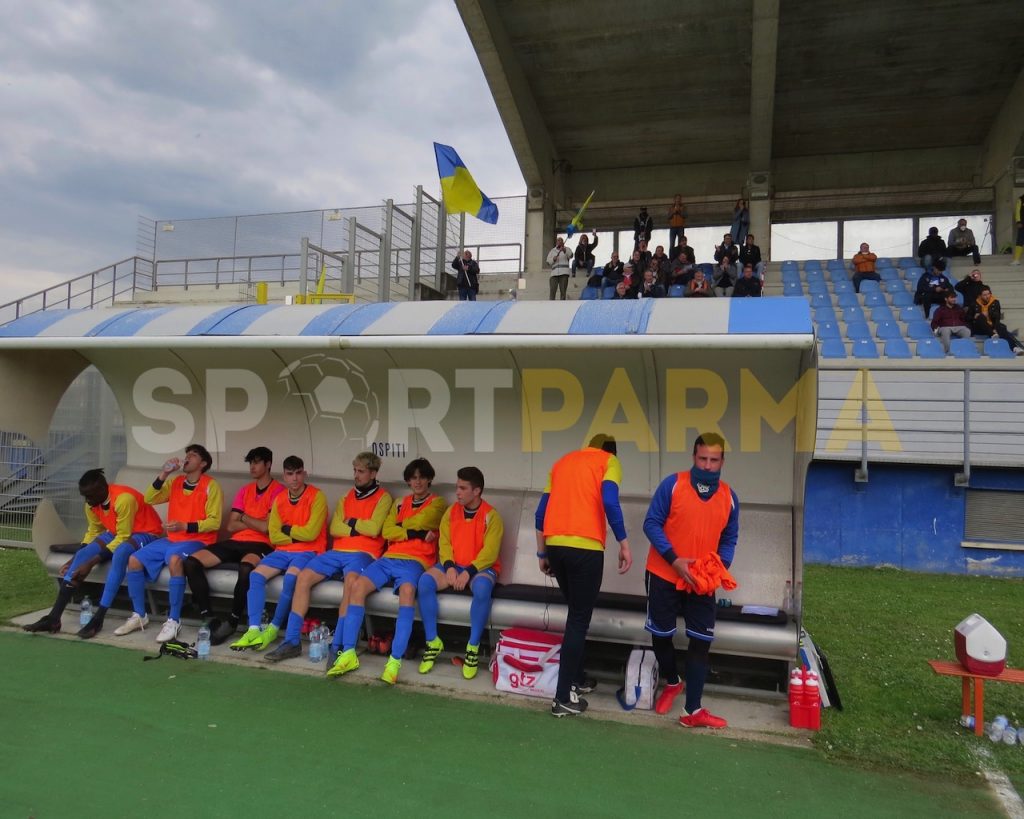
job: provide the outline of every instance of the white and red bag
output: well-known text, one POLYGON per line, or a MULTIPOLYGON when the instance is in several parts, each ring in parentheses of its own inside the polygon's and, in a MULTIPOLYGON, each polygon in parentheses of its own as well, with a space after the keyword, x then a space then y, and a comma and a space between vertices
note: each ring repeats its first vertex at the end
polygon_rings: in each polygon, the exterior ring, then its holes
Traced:
POLYGON ((562 635, 525 628, 513 628, 502 631, 490 663, 493 681, 497 690, 535 697, 550 698, 554 697, 557 685, 562 635))

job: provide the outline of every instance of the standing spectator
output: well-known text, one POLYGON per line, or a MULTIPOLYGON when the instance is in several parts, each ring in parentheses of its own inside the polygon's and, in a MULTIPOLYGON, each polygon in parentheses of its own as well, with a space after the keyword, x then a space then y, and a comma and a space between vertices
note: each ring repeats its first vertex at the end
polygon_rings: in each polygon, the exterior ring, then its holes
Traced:
POLYGON ((945 299, 947 293, 953 292, 953 285, 945 275, 945 259, 939 259, 930 271, 926 271, 919 279, 916 288, 914 299, 915 303, 922 306, 925 318, 928 320, 932 304, 941 304, 945 299))
POLYGON ((554 577, 568 605, 556 692, 551 708, 552 715, 557 717, 578 715, 586 710, 588 702, 580 696, 594 686, 584 675, 585 640, 602 582, 606 532, 609 525, 619 545, 618 568, 620 575, 628 571, 632 563, 630 547, 619 500, 622 471, 614 438, 598 433, 586 448, 566 454, 553 465, 535 515, 537 555, 541 572, 554 577))
POLYGON ((669 237, 669 247, 674 248, 677 240, 682 236, 686 226, 687 216, 687 207, 683 204, 681 194, 676 194, 671 205, 668 213, 669 237))
POLYGON ((714 294, 705 276, 703 269, 699 268, 694 269, 693 278, 689 281, 685 295, 688 297, 712 297, 714 294))
POLYGON ((955 290, 963 295, 963 304, 968 308, 975 303, 982 291, 986 286, 982 280, 981 273, 979 269, 974 269, 958 283, 954 287, 955 290))
POLYGON ((550 267, 549 290, 549 300, 555 300, 557 292, 562 300, 565 300, 570 270, 571 253, 565 246, 563 237, 558 237, 555 247, 551 249, 547 255, 546 262, 550 267))
POLYGON ((725 296, 729 296, 735 281, 734 266, 729 262, 727 257, 723 257, 719 262, 714 271, 712 282, 712 287, 714 291, 721 290, 721 295, 725 296))
POLYGON ((733 217, 731 227, 731 232, 735 241, 739 245, 744 244, 746 236, 749 230, 750 217, 747 201, 741 198, 736 201, 733 212, 733 217))
POLYGON ((614 286, 624 279, 624 268, 623 264, 619 259, 619 255, 617 251, 612 251, 610 261, 603 267, 601 287, 614 286))
POLYGON ((981 259, 979 249, 972 230, 967 227, 967 219, 962 218, 958 220, 957 227, 950 231, 947 241, 946 255, 950 257, 955 257, 972 255, 974 265, 981 265, 981 259))
POLYGON ((638 250, 639 253, 640 267, 637 267, 634 263, 634 268, 638 273, 644 270, 648 267, 653 255, 649 250, 647 241, 643 239, 640 243, 638 250))
POLYGON ((736 265, 739 257, 739 247, 735 244, 731 233, 724 234, 722 244, 715 246, 714 261, 719 262, 727 258, 730 265, 736 265))
POLYGON ((581 235, 577 246, 574 253, 574 257, 571 264, 571 275, 575 279, 577 269, 582 267, 586 269, 588 279, 592 274, 595 263, 595 259, 593 251, 598 245, 598 238, 595 230, 592 234, 594 242, 590 243, 585 233, 581 235))
POLYGON ((881 280, 879 275, 876 271, 876 264, 877 256, 870 249, 868 243, 862 243, 858 253, 854 255, 852 261, 854 268, 853 282, 855 291, 859 293, 860 284, 864 280, 870 280, 878 282, 881 280))
POLYGON ((754 275, 754 267, 749 263, 744 265, 742 275, 736 283, 732 295, 733 298, 742 297, 760 297, 762 294, 762 286, 760 278, 754 275))
POLYGON ((972 334, 968 324, 968 319, 965 311, 956 301, 956 295, 952 290, 945 294, 944 303, 938 307, 931 321, 931 327, 940 341, 946 353, 949 354, 951 337, 964 338, 970 338, 972 334))
POLYGON ((932 226, 929 230, 928 235, 919 245, 917 254, 921 265, 925 270, 930 270, 934 263, 947 255, 946 250, 946 244, 939 235, 939 228, 932 226))
POLYGON ((460 256, 456 256, 451 265, 456 272, 456 284, 458 289, 460 301, 476 301, 479 288, 479 265, 472 257, 472 252, 466 248, 460 256))
POLYGON ((967 313, 972 329, 975 334, 1001 338, 1006 340, 1011 350, 1017 355, 1024 355, 1024 345, 1010 332, 1002 321, 1001 306, 999 300, 995 299, 990 288, 983 285, 979 295, 974 302, 968 304, 967 313))
POLYGON ((749 264, 752 266, 759 280, 763 283, 764 279, 764 264, 759 246, 754 243, 755 238, 753 234, 748 233, 743 244, 739 248, 738 260, 741 268, 749 264))
POLYGON ((1024 194, 1022 194, 1015 204, 1015 210, 1016 234, 1012 265, 1020 265, 1022 256, 1024 253, 1024 194))
POLYGON ((657 271, 654 261, 644 273, 643 279, 640 283, 635 292, 636 298, 657 298, 666 297, 666 292, 664 286, 657 281, 657 271))
POLYGON ((678 259, 681 253, 685 255, 689 264, 695 264, 695 256, 693 248, 688 245, 687 237, 684 235, 679 237, 679 244, 671 248, 670 252, 670 256, 673 260, 678 259))
POLYGON ((639 249, 641 242, 649 242, 651 238, 653 229, 653 220, 648 214, 646 206, 642 206, 637 216, 634 221, 634 249, 639 249))

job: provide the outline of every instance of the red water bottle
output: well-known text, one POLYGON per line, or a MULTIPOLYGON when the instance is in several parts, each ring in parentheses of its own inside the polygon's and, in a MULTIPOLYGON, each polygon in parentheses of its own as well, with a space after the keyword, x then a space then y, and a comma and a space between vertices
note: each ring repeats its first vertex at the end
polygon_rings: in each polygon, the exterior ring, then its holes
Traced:
POLYGON ((792 673, 789 682, 788 693, 790 709, 790 723, 792 727, 800 728, 805 727, 803 717, 804 690, 805 686, 801 669, 795 668, 792 673))
POLYGON ((810 678, 805 682, 804 689, 804 703, 806 714, 806 722, 805 727, 815 731, 820 730, 821 724, 821 704, 819 684, 817 678, 810 678))

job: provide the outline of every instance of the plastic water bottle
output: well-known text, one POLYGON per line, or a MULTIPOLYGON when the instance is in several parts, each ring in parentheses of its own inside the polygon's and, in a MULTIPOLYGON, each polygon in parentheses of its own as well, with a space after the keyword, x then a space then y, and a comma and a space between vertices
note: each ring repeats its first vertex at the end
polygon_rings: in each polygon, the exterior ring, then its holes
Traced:
POLYGON ((988 727, 988 737, 992 743, 996 743, 1001 741, 1004 730, 1008 728, 1008 719, 1003 715, 998 715, 988 727))
POLYGON ((308 657, 310 662, 316 664, 323 662, 324 649, 322 627, 317 625, 310 633, 308 657))
POLYGON ((331 650, 333 634, 329 627, 326 623, 321 626, 323 638, 322 640, 323 652, 323 658, 329 665, 333 658, 331 650))
POLYGON ((81 628, 87 625, 92 621, 94 611, 92 602, 89 596, 86 596, 82 601, 80 609, 79 621, 81 628))
POLYGON ((962 715, 960 718, 960 726, 973 730, 975 726, 975 719, 973 715, 962 715))
POLYGON ((1002 736, 1002 742, 1007 745, 1015 745, 1017 742, 1018 729, 1013 726, 1009 726, 1004 729, 1002 736))
POLYGON ((1019 745, 1024 746, 1024 726, 1017 730, 1017 741, 1019 745))
POLYGON ((204 620, 198 631, 196 643, 196 648, 198 659, 203 660, 208 660, 210 655, 211 643, 211 632, 207 622, 204 620))

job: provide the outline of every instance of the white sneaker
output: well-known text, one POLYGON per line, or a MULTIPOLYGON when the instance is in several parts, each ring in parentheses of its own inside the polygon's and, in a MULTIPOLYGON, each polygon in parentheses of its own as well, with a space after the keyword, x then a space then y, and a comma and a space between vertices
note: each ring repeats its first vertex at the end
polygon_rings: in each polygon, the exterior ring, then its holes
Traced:
POLYGON ((122 625, 115 629, 113 633, 118 636, 123 636, 138 630, 144 630, 149 623, 149 619, 146 615, 141 616, 133 612, 127 621, 122 625))
POLYGON ((180 629, 180 622, 169 618, 163 625, 159 633, 156 638, 156 642, 160 643, 164 643, 176 638, 180 629))

